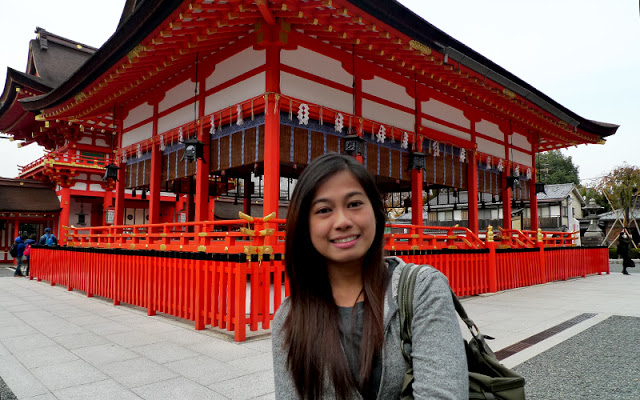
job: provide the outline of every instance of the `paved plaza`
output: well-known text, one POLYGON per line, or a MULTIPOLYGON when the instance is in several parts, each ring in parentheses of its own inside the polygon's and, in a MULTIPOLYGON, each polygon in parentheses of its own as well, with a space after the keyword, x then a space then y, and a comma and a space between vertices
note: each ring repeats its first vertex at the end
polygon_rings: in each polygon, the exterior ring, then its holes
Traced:
MULTIPOLYGON (((85 293, 22 278, 13 278, 9 266, 1 266, 0 276, 0 399, 274 399, 270 341, 269 334, 256 335, 244 343, 234 343, 230 335, 210 328, 196 332, 192 324, 159 314, 150 318, 143 309, 125 305, 113 306, 110 300, 97 297, 87 298, 85 293)), ((497 338, 489 344, 504 358, 503 362, 526 375, 529 398, 548 399, 588 398, 611 399, 640 399, 640 352, 636 343, 640 332, 640 271, 632 270, 629 276, 622 275, 618 264, 612 264, 610 275, 591 276, 463 299, 463 304, 482 332, 497 338)))

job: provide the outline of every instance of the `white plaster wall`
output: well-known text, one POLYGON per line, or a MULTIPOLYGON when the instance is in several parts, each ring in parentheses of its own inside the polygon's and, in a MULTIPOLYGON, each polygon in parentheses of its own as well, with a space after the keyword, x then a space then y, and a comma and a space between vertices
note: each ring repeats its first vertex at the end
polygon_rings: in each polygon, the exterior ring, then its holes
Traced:
POLYGON ((78 180, 87 180, 89 178, 87 174, 85 173, 79 173, 76 178, 78 180))
POLYGON ((499 129, 498 125, 491 122, 484 120, 479 121, 481 122, 476 123, 475 127, 477 132, 481 133, 485 135, 499 140, 504 142, 505 136, 499 129))
MULTIPOLYGON (((209 89, 217 86, 229 80, 265 64, 266 62, 266 50, 254 50, 253 48, 249 48, 217 64, 214 71, 212 73, 206 80, 206 88, 209 89)), ((264 85, 262 90, 264 93, 264 85)))
POLYGON ((92 137, 88 135, 84 135, 79 141, 76 142, 79 144, 86 144, 91 145, 93 142, 92 137))
POLYGON ((411 131, 415 131, 415 115, 401 111, 363 98, 362 105, 362 112, 364 118, 385 124, 388 124, 401 129, 411 131))
MULTIPOLYGON (((476 137, 476 141, 478 145, 477 151, 485 153, 497 157, 504 159, 505 155, 504 146, 488 140, 482 138, 476 137)), ((495 161, 491 164, 496 165, 495 161)))
POLYGON ((518 133, 513 133, 509 138, 510 144, 511 142, 514 146, 522 148, 527 150, 531 150, 531 145, 528 140, 526 136, 523 135, 518 133))
POLYGON ((152 122, 148 123, 130 131, 123 134, 122 139, 122 148, 130 145, 152 137, 152 122))
POLYGON ((162 101, 158 105, 158 111, 161 112, 166 110, 186 100, 193 99, 194 95, 195 83, 191 82, 192 81, 188 79, 170 89, 166 92, 165 96, 162 101))
POLYGON ((144 103, 133 109, 129 111, 128 115, 123 122, 123 126, 125 130, 130 127, 153 116, 153 107, 146 103, 144 103))
MULTIPOLYGON (((532 166, 532 157, 531 155, 517 150, 510 150, 510 156, 512 160, 514 162, 528 166, 532 166)), ((526 169, 525 171, 521 171, 521 173, 526 173, 526 169)))
POLYGON ((415 110, 415 100, 406 93, 406 88, 402 86, 377 76, 370 80, 362 80, 362 91, 406 107, 415 110))
POLYGON ((351 87, 353 82, 352 75, 343 69, 340 61, 334 59, 315 52, 311 50, 300 47, 295 50, 282 50, 281 55, 281 63, 310 73, 337 83, 351 87))
POLYGON ((105 191, 100 184, 90 184, 90 191, 95 192, 105 192, 105 191))
MULTIPOLYGON (((205 99, 205 115, 222 110, 228 111, 228 107, 257 96, 264 93, 265 89, 266 76, 264 72, 259 74, 225 89, 219 91, 209 96, 205 99)), ((236 113, 235 107, 231 112, 236 113)))
POLYGON ((428 115, 433 116, 447 122, 469 129, 471 128, 470 122, 464 115, 463 111, 444 103, 431 98, 429 101, 421 102, 422 112, 428 115))
MULTIPOLYGON (((194 106, 195 105, 191 104, 174 111, 170 114, 159 118, 158 123, 158 132, 160 133, 168 131, 177 127, 185 124, 189 122, 193 122, 194 118, 194 106)), ((184 132, 186 140, 188 132, 184 132)))
POLYGON ((460 138, 471 141, 471 134, 457 130, 423 118, 422 121, 422 126, 423 126, 460 138))
POLYGON ((81 190, 83 191, 87 189, 87 184, 84 182, 75 182, 75 184, 70 188, 76 190, 81 190))
POLYGON ((298 98, 316 104, 325 106, 330 108, 336 110, 351 114, 353 111, 353 105, 352 94, 328 87, 282 71, 281 76, 280 86, 283 94, 298 98))
POLYGON ((103 139, 96 139, 96 146, 106 146, 104 147, 108 146, 105 140, 103 139))

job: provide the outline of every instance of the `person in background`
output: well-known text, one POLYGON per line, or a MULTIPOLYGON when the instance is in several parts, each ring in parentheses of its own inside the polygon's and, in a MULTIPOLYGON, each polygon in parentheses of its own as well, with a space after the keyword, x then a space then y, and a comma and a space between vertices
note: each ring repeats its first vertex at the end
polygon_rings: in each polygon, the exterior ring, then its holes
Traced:
POLYGON ((58 244, 58 241, 55 235, 52 234, 50 228, 46 228, 45 230, 45 234, 41 236, 41 237, 39 241, 39 245, 54 246, 58 244))
POLYGON ((23 264, 27 264, 26 265, 25 277, 29 277, 30 259, 31 244, 32 245, 36 243, 37 243, 37 237, 35 233, 34 232, 25 242, 25 249, 23 252, 23 264))
POLYGON ((623 269, 622 274, 629 275, 627 268, 631 268, 635 267, 635 264, 631 258, 631 246, 630 239, 626 233, 627 232, 623 232, 620 236, 617 249, 617 253, 618 257, 622 258, 623 262, 623 269))
POLYGON ((14 276, 15 277, 23 276, 21 272, 21 268, 23 259, 23 253, 26 246, 25 241, 26 241, 28 237, 27 235, 23 233, 23 234, 15 239, 16 243, 18 243, 17 248, 17 264, 14 276))

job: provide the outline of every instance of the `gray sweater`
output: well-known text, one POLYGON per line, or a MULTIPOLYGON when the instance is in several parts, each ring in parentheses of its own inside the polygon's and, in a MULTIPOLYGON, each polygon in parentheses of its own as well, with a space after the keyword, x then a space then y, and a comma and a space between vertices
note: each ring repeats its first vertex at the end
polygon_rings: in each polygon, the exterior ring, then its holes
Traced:
MULTIPOLYGON (((414 295, 414 314, 412 324, 412 337, 413 343, 412 354, 415 379, 413 389, 415 399, 468 399, 468 377, 466 359, 462 338, 446 277, 434 268, 425 268, 418 274, 414 295)), ((400 324, 397 308, 397 291, 400 274, 406 264, 398 257, 390 257, 386 259, 389 268, 393 268, 393 274, 385 295, 386 299, 384 307, 385 344, 382 351, 382 375, 377 400, 398 399, 407 366, 401 351, 400 324)), ((289 311, 289 299, 285 299, 275 316, 272 328, 275 391, 277 400, 299 399, 291 375, 286 367, 287 350, 283 348, 283 335, 279 333, 289 311)), ((325 387, 326 399, 335 399, 332 388, 330 384, 325 387)), ((352 399, 363 399, 358 392, 354 391, 352 399)))

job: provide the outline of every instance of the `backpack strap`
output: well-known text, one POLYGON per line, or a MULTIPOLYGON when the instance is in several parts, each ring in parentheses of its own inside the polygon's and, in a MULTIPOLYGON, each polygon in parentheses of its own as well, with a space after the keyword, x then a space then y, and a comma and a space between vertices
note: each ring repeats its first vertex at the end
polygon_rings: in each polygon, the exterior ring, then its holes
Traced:
POLYGON ((398 286, 398 308, 401 326, 401 349, 408 366, 412 367, 412 358, 405 350, 405 345, 412 343, 411 323, 413 315, 413 301, 416 278, 419 271, 425 266, 421 265, 417 266, 412 263, 408 263, 404 268, 401 273, 398 286))
MULTIPOLYGON (((412 263, 408 263, 402 271, 400 277, 398 287, 398 308, 401 326, 402 353, 408 365, 412 366, 411 356, 405 352, 405 344, 412 344, 412 339, 411 323, 413 315, 413 301, 415 285, 417 275, 422 268, 427 267, 424 265, 416 265, 412 263)), ((455 310, 461 319, 468 328, 474 337, 480 332, 474 322, 470 319, 461 303, 451 288, 450 289, 451 295, 455 310)))

